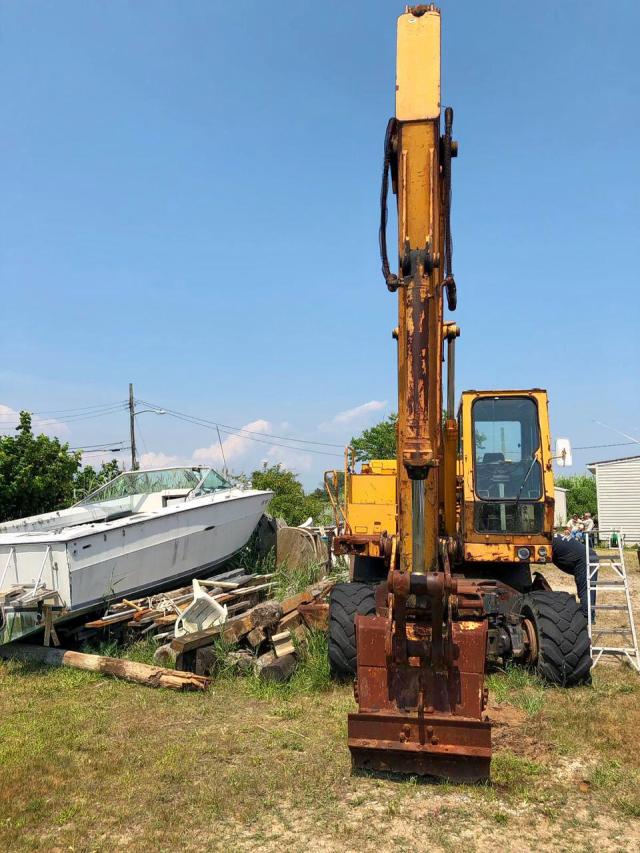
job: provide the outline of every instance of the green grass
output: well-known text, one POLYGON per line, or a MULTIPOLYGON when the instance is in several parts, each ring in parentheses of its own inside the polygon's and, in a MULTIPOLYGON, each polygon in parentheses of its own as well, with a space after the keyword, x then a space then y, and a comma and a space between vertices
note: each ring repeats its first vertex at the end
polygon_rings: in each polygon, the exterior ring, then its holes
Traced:
POLYGON ((153 656, 155 651, 158 647, 158 643, 151 639, 140 639, 128 644, 124 644, 114 639, 92 644, 85 644, 82 648, 82 652, 88 654, 94 654, 111 657, 131 660, 140 663, 145 663, 153 666, 153 656))
POLYGON ((543 765, 517 755, 510 751, 500 753, 493 758, 491 774, 492 782, 496 786, 514 789, 521 789, 529 785, 536 779, 543 775, 545 771, 543 765))
MULTIPOLYGON (((633 746, 640 723, 640 682, 627 668, 598 667, 593 686, 567 690, 544 687, 533 674, 515 667, 490 675, 491 700, 524 709, 510 727, 495 727, 491 784, 476 786, 432 784, 420 778, 351 773, 346 738, 348 712, 355 709, 351 687, 330 682, 324 634, 310 633, 299 649, 300 665, 288 685, 264 685, 251 676, 239 677, 223 665, 230 646, 219 646, 221 665, 208 693, 192 694, 155 690, 79 670, 0 662, 0 849, 94 851, 168 849, 245 849, 305 851, 320 845, 327 850, 409 849, 418 846, 436 850, 512 849, 518 838, 530 839, 537 849, 632 849, 640 834, 640 756, 633 746), (608 823, 599 828, 596 815, 606 815, 608 823)), ((103 646, 102 651, 144 660, 146 643, 125 649, 103 646)))
POLYGON ((302 592, 322 579, 326 573, 326 567, 324 563, 311 561, 296 567, 289 567, 286 563, 282 563, 273 569, 275 575, 273 579, 274 585, 270 594, 277 600, 281 601, 302 592))
POLYGON ((331 690, 333 686, 330 676, 326 636, 323 632, 315 631, 308 631, 304 643, 294 639, 299 660, 295 671, 289 681, 282 683, 263 682, 257 675, 249 675, 245 680, 246 688, 251 695, 261 699, 272 699, 287 700, 301 696, 307 696, 331 690))
POLYGON ((523 667, 515 665, 508 665, 504 670, 490 673, 487 679, 490 694, 496 702, 507 702, 525 711, 528 716, 535 716, 542 711, 548 691, 552 689, 548 687, 533 673, 523 667))

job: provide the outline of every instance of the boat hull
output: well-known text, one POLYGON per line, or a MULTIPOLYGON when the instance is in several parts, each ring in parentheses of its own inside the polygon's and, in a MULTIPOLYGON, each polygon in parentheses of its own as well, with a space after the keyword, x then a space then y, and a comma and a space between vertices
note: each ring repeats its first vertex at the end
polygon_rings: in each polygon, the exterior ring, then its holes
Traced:
POLYGON ((85 610, 106 601, 169 586, 174 581, 194 576, 224 563, 247 543, 271 496, 270 492, 233 490, 227 494, 204 496, 155 512, 143 513, 115 521, 91 523, 49 534, 32 532, 16 536, 0 535, 0 575, 4 573, 1 586, 5 589, 15 584, 33 585, 36 580, 47 589, 56 592, 67 613, 85 610))

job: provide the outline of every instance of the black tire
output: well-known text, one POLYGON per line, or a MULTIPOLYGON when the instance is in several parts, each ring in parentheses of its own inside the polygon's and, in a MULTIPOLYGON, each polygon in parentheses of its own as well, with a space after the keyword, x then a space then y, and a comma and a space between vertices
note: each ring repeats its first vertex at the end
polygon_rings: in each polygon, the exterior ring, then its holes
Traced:
POLYGON ((590 642, 586 617, 582 612, 575 598, 568 593, 551 591, 535 591, 523 597, 521 611, 523 616, 530 620, 534 627, 538 643, 538 656, 535 665, 538 675, 549 683, 564 686, 573 686, 590 682, 591 658, 590 642))
POLYGON ((331 673, 335 679, 352 679, 356 673, 355 614, 371 615, 375 614, 375 594, 373 588, 365 584, 353 582, 336 584, 331 593, 329 609, 329 623, 328 650, 331 673))

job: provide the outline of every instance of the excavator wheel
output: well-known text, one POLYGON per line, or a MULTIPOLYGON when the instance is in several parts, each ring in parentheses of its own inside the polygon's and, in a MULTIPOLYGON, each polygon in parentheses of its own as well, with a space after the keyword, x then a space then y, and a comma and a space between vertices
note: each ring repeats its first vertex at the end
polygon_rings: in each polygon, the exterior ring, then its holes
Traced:
POLYGON ((335 679, 353 679, 356 673, 355 614, 371 615, 375 614, 375 595, 373 587, 362 583, 353 582, 335 584, 330 596, 328 648, 331 673, 335 679))
POLYGON ((586 618, 575 598, 570 593, 550 591, 533 591, 523 597, 521 610, 525 631, 529 639, 529 661, 535 668, 538 675, 549 683, 564 686, 573 686, 590 682, 591 652, 586 618))

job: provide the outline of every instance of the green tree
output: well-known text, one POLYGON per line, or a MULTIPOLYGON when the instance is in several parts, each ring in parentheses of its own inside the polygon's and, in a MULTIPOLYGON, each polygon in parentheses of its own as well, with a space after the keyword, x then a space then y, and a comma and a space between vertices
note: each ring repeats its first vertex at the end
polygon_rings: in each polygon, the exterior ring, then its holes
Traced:
POLYGON ((118 461, 115 459, 103 463, 97 471, 90 465, 84 466, 76 475, 74 479, 74 496, 75 500, 79 500, 91 493, 107 482, 116 477, 121 471, 118 461))
POLYGON ((272 515, 283 518, 290 525, 295 526, 301 524, 310 516, 315 519, 321 514, 324 507, 322 502, 316 494, 306 495, 302 485, 294 473, 283 468, 280 463, 269 467, 265 464, 261 470, 254 471, 251 475, 251 481, 254 488, 274 491, 274 495, 267 508, 272 515))
POLYGON ((31 416, 28 412, 22 410, 16 436, 0 437, 0 522, 60 509, 69 505, 73 498, 74 478, 80 466, 80 452, 70 452, 67 444, 42 434, 37 436, 33 434, 31 416))
POLYGON ((597 514, 596 482, 594 477, 590 475, 575 475, 573 476, 557 478, 556 485, 567 490, 567 512, 569 516, 576 514, 581 515, 585 512, 590 512, 592 516, 597 514))
POLYGON ((396 457, 397 414, 394 413, 384 420, 368 429, 364 430, 360 435, 351 439, 351 445, 354 449, 356 461, 368 461, 374 459, 392 459, 396 457))

